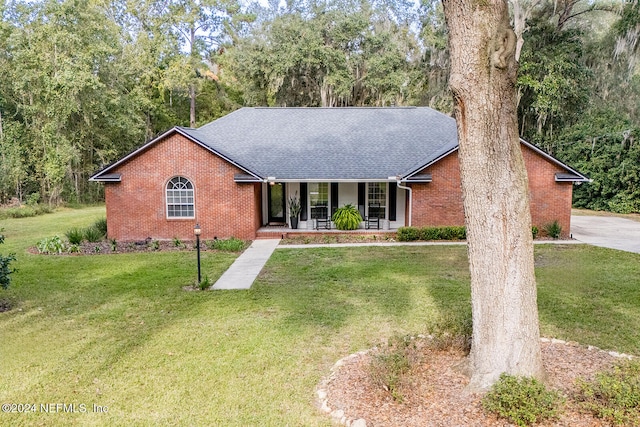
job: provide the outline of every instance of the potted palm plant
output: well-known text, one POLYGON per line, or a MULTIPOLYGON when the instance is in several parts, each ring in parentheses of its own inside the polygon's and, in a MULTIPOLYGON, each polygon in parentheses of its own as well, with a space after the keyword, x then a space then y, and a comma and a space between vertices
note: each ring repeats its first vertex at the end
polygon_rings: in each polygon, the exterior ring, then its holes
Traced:
POLYGON ((289 211, 290 219, 290 225, 292 229, 298 229, 298 218, 301 211, 301 206, 300 201, 296 192, 293 196, 289 197, 288 202, 289 211))
POLYGON ((337 229, 342 230, 354 230, 358 228, 360 224, 363 220, 358 210, 353 204, 347 204, 335 210, 331 220, 335 223, 337 229))

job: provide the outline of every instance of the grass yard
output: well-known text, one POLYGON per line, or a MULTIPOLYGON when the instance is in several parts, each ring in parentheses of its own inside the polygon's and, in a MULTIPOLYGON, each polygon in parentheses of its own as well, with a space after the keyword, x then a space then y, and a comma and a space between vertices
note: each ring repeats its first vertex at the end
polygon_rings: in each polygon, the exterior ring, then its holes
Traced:
MULTIPOLYGON (((185 292, 181 287, 195 281, 195 252, 158 252, 87 256, 41 256, 25 252, 41 238, 64 233, 69 227, 85 227, 104 214, 104 207, 64 211, 33 218, 1 220, 7 239, 0 253, 16 252, 18 258, 11 288, 0 295, 15 300, 16 308, 0 315, 0 403, 37 404, 37 413, 0 413, 0 425, 119 425, 332 426, 331 421, 314 407, 315 387, 337 359, 384 341, 394 334, 423 333, 437 323, 467 316, 471 308, 465 246, 413 246, 381 248, 278 249, 250 291, 185 292), (65 413, 57 404, 75 404, 80 413, 65 413), (53 410, 43 414, 40 403, 53 410)), ((640 255, 580 245, 535 246, 542 334, 629 353, 640 354, 640 255)), ((203 255, 203 273, 215 281, 236 255, 206 251, 203 255)))

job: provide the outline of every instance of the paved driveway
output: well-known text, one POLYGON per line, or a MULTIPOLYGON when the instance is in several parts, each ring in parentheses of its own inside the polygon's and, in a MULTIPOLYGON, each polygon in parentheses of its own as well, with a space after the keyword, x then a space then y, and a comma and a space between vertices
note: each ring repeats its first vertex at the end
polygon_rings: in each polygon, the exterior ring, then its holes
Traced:
POLYGON ((640 222, 628 219, 618 217, 592 216, 574 216, 571 217, 571 231, 573 238, 584 243, 631 252, 640 253, 640 222))

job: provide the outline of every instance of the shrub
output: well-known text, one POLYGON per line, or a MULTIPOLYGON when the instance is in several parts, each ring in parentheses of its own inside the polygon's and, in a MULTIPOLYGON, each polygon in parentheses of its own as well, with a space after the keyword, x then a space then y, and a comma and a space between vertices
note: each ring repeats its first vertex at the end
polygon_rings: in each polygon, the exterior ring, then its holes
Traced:
POLYGON ((0 219, 13 218, 21 218, 32 217, 43 214, 50 213, 54 210, 47 205, 26 205, 28 206, 15 207, 0 209, 0 219))
POLYGON ((472 340, 472 327, 473 327, 471 310, 466 310, 462 312, 449 312, 442 318, 437 321, 431 333, 434 346, 438 349, 454 349, 459 350, 467 354, 470 352, 472 340))
POLYGON ((554 239, 560 238, 562 230, 562 226, 559 224, 557 220, 554 220, 554 221, 545 225, 544 228, 547 234, 554 239))
POLYGON ((423 240, 427 241, 434 240, 462 240, 466 239, 466 228, 463 226, 451 226, 447 227, 424 227, 420 228, 412 227, 400 227, 397 232, 397 237, 399 241, 408 241, 423 240))
POLYGON ((15 207, 11 208, 7 208, 0 211, 0 219, 11 218, 23 218, 36 216, 37 214, 35 209, 31 207, 15 207))
POLYGON ((80 228, 75 227, 70 229, 65 233, 65 234, 70 244, 75 245, 80 245, 84 239, 84 230, 80 229, 80 228))
POLYGON ((564 401, 558 392, 549 390, 540 382, 533 378, 511 376, 513 375, 502 374, 499 379, 482 399, 482 405, 485 410, 493 413, 519 426, 528 426, 543 420, 557 417, 560 404, 564 401))
POLYGON ((97 229, 102 235, 102 237, 106 237, 108 232, 107 227, 107 221, 105 217, 99 219, 94 222, 93 227, 97 229))
POLYGON ((440 240, 441 236, 440 229, 435 227, 424 227, 418 230, 419 240, 423 240, 427 241, 432 240, 440 240))
POLYGON ((208 289, 211 285, 209 277, 206 274, 203 279, 200 281, 199 286, 200 290, 204 290, 208 289))
POLYGON ((50 238, 45 238, 41 240, 37 243, 37 248, 40 253, 49 254, 60 254, 66 251, 66 245, 58 235, 50 238))
POLYGON ((11 262, 16 260, 15 255, 11 254, 4 256, 0 253, 0 285, 3 289, 7 289, 10 284, 10 274, 16 271, 10 267, 11 262))
POLYGON ((420 236, 418 228, 412 227, 400 227, 397 231, 397 239, 400 241, 413 241, 418 240, 420 236))
POLYGON ((537 226, 532 226, 532 235, 533 239, 537 239, 536 238, 539 232, 539 230, 537 226))
POLYGON ((173 243, 175 247, 183 247, 183 243, 182 242, 179 238, 175 237, 173 239, 173 243))
MULTIPOLYGON (((10 274, 16 271, 10 267, 11 262, 16 260, 15 254, 9 254, 8 256, 4 256, 0 253, 0 285, 3 289, 7 289, 10 284, 10 274)), ((5 235, 0 234, 0 244, 3 244, 5 239, 5 235)), ((0 229, 0 233, 4 232, 4 229, 0 229)))
POLYGON ((342 230, 354 230, 358 228, 360 224, 363 220, 358 209, 354 205, 350 204, 346 204, 336 210, 332 216, 332 220, 335 224, 337 229, 342 230))
POLYGON ((466 228, 463 226, 451 226, 447 227, 441 227, 439 232, 440 236, 440 239, 447 240, 462 240, 466 239, 466 228))
POLYGON ((110 239, 110 244, 111 250, 112 252, 116 252, 118 248, 118 247, 116 239, 110 239))
POLYGON ((244 250, 248 243, 238 238, 232 237, 224 240, 216 239, 212 241, 206 242, 207 247, 212 250, 216 250, 232 252, 240 252, 244 250))
POLYGON ((577 380, 579 391, 576 397, 582 407, 592 413, 597 417, 604 419, 613 424, 635 426, 640 425, 640 362, 634 361, 614 367, 612 371, 598 373, 592 381, 577 380))
POLYGON ((372 356, 369 368, 369 374, 374 383, 383 388, 390 393, 394 400, 401 402, 404 398, 401 390, 406 377, 419 356, 414 342, 409 336, 395 336, 389 339, 387 346, 372 356))
POLYGON ((39 204, 40 198, 40 194, 39 192, 35 192, 27 196, 25 202, 27 206, 34 207, 39 204))
POLYGON ((35 215, 39 215, 44 214, 51 213, 53 212, 53 208, 48 205, 37 205, 35 208, 35 215))
POLYGON ((92 243, 101 241, 104 237, 104 235, 101 230, 96 227, 95 228, 95 225, 84 229, 84 239, 92 243))

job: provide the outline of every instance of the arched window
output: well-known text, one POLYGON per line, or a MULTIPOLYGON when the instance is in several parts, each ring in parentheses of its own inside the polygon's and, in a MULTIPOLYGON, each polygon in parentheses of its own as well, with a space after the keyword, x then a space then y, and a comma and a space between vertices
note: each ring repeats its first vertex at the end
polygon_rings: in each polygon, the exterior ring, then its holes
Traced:
POLYGON ((186 178, 178 176, 173 178, 167 183, 166 190, 167 216, 169 218, 194 218, 194 193, 193 184, 186 178))

